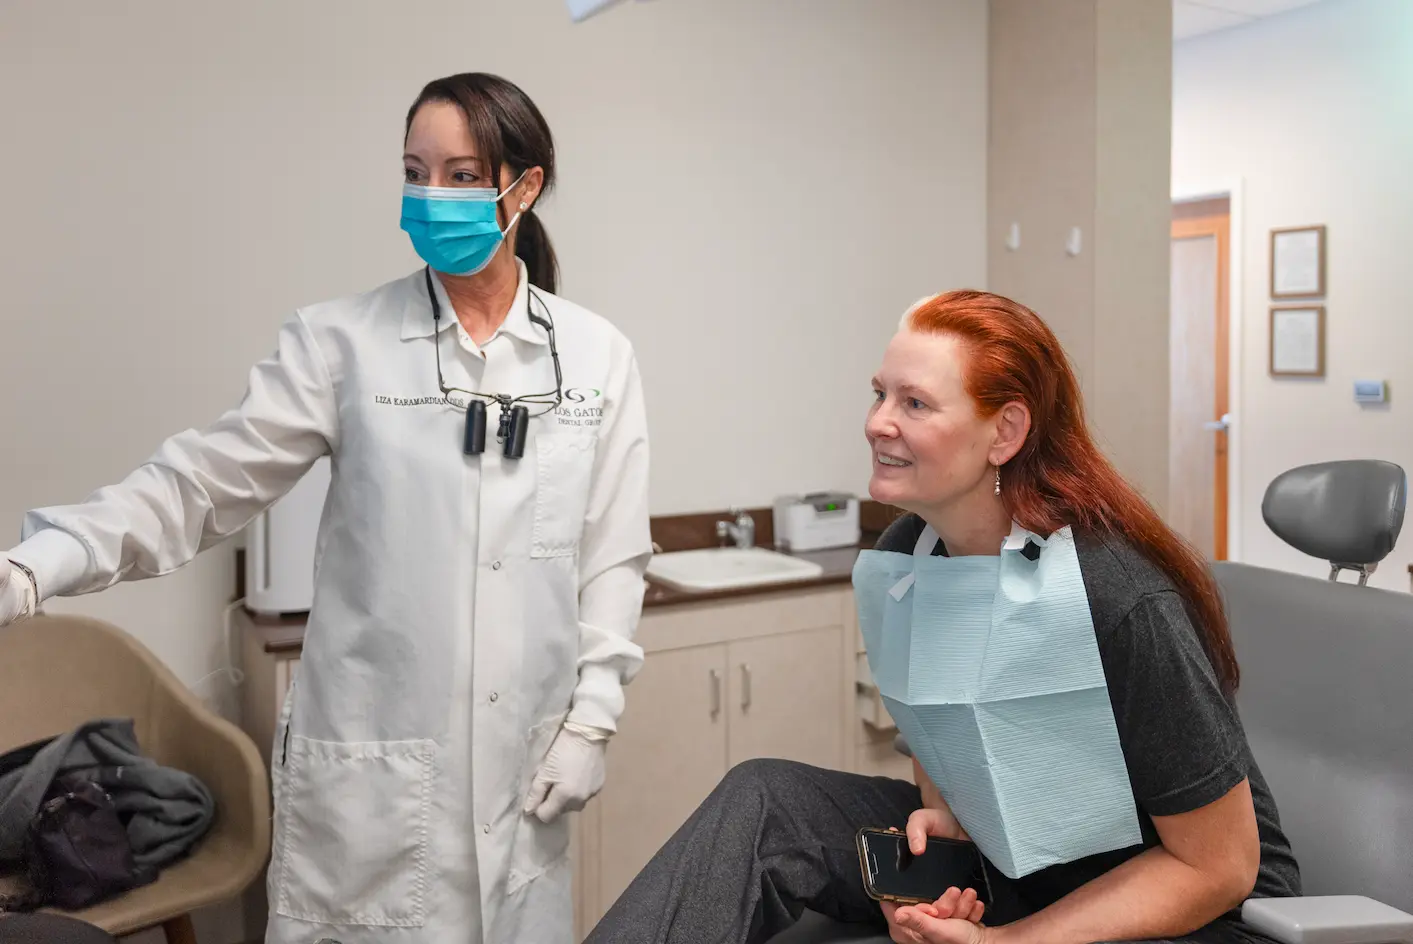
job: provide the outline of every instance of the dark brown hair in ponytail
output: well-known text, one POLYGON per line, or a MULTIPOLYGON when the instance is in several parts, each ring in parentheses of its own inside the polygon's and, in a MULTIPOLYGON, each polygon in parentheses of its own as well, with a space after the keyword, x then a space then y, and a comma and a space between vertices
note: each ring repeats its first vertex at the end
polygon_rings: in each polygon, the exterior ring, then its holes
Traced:
MULTIPOLYGON (((500 77, 484 73, 464 73, 432 81, 425 86, 407 112, 405 136, 419 107, 430 102, 444 102, 457 105, 464 113, 481 156, 492 171, 507 165, 514 180, 531 167, 541 167, 544 176, 541 195, 548 194, 556 180, 554 146, 551 132, 540 110, 519 87, 500 77)), ((520 214, 514 252, 525 262, 530 283, 551 294, 557 291, 558 267, 557 258, 547 232, 532 207, 520 214)))

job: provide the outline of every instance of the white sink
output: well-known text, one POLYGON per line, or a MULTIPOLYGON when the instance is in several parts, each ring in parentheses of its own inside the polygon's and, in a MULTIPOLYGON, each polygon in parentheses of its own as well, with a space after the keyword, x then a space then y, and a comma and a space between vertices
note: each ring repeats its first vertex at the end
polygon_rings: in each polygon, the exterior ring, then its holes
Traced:
POLYGON ((792 557, 763 548, 745 548, 727 547, 672 552, 655 555, 648 566, 647 575, 652 580, 682 591, 703 592, 814 579, 821 575, 824 569, 819 564, 792 557))

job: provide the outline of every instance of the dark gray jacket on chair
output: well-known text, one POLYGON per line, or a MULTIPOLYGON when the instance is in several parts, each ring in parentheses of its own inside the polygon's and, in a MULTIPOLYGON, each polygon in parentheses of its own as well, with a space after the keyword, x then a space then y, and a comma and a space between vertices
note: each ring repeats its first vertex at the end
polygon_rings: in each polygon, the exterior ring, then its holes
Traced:
POLYGON ((44 743, 10 751, 8 758, 25 757, 25 762, 0 771, 0 863, 16 863, 20 859, 28 827, 54 780, 71 773, 96 782, 111 796, 118 813, 125 822, 137 866, 160 868, 185 855, 209 829, 214 815, 214 802, 208 788, 191 774, 161 766, 141 753, 131 719, 107 719, 92 721, 44 743))

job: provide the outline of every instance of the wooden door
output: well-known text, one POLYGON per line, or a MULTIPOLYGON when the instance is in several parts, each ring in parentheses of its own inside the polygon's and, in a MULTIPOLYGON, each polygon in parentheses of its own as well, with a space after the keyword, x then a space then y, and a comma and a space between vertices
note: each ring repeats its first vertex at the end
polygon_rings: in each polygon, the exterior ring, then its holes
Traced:
POLYGON ((726 645, 718 644, 650 653, 628 690, 623 717, 607 751, 605 788, 595 800, 597 836, 592 844, 597 862, 585 862, 587 886, 596 878, 596 889, 586 889, 585 916, 590 926, 596 923, 651 858, 720 782, 727 769, 726 645))
POLYGON ((838 626, 735 641, 729 643, 728 754, 731 765, 761 757, 788 759, 832 769, 844 767, 844 700, 846 695, 841 660, 843 626, 838 626))
POLYGON ((1227 553, 1229 390, 1229 246, 1230 216, 1227 198, 1175 204, 1171 232, 1170 344, 1170 453, 1168 517, 1170 524, 1211 560, 1225 560, 1227 553))

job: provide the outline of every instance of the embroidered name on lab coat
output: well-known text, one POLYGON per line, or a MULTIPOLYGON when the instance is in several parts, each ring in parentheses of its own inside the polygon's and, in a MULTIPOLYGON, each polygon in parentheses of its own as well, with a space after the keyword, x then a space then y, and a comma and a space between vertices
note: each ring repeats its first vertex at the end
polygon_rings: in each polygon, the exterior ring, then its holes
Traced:
POLYGON ((579 427, 600 427, 603 421, 604 411, 602 407, 592 407, 563 405, 555 409, 555 418, 560 426, 579 427))
POLYGON ((383 395, 374 395, 374 402, 379 405, 406 406, 424 406, 428 405, 443 406, 449 405, 463 408, 467 405, 459 398, 442 396, 398 397, 383 395))
POLYGON ((602 425, 604 413, 602 391, 596 388, 571 386, 564 390, 564 401, 555 411, 555 417, 559 426, 574 427, 597 427, 602 425))

